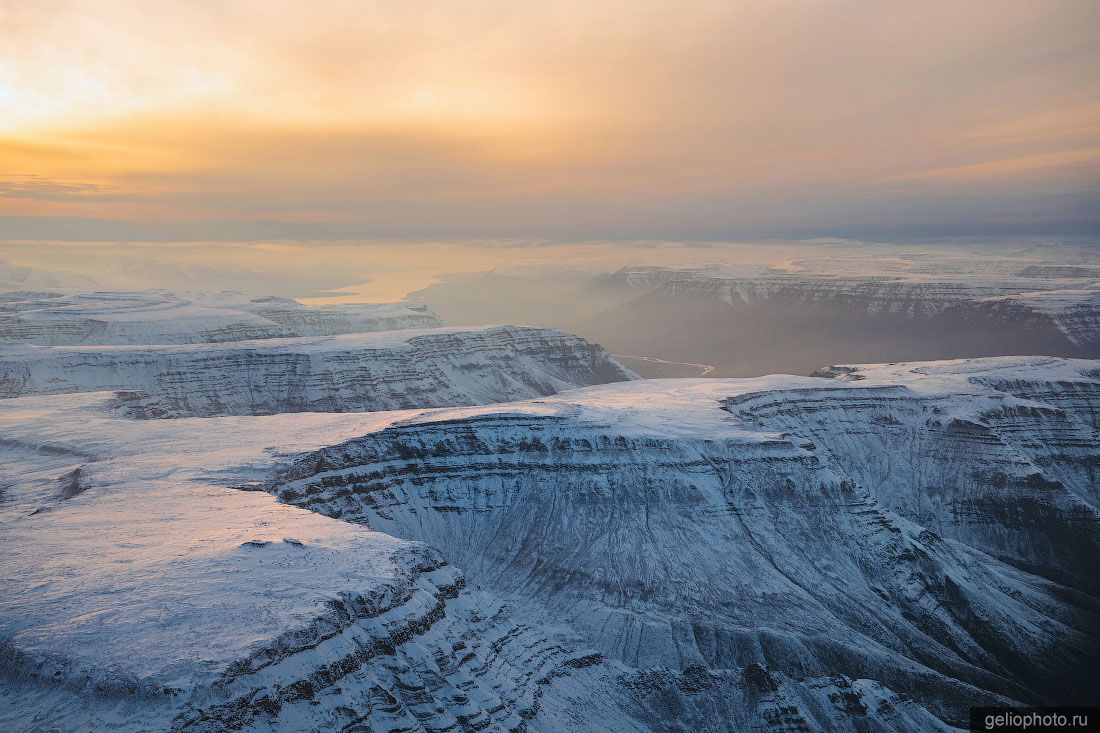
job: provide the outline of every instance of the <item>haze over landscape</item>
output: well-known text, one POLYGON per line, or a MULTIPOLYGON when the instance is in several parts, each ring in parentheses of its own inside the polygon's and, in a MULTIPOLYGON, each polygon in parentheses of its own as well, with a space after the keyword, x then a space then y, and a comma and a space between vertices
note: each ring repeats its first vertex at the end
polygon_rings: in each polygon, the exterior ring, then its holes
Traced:
POLYGON ((974 708, 1097 705, 1100 624, 1100 3, 1081 1, 874 2, 385 0, 0 0, 0 625, 0 730, 23 731, 916 731, 966 729, 974 708))

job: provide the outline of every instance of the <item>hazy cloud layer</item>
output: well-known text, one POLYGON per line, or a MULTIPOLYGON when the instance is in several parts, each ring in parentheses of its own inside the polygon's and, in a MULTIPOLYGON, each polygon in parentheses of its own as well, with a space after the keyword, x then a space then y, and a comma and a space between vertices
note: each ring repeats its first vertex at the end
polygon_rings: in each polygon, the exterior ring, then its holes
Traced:
POLYGON ((0 218, 8 237, 70 238, 86 222, 90 238, 205 239, 245 237, 299 239, 386 236, 682 236, 1038 231, 1087 233, 1100 231, 1100 5, 1090 2, 805 3, 614 0, 599 3, 274 1, 131 2, 0 1, 0 218))

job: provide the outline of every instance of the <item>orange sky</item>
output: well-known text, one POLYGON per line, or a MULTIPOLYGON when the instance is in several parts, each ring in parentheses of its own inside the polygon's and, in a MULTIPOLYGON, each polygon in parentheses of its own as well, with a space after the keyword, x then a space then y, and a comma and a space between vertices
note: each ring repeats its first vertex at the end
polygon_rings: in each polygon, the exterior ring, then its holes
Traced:
POLYGON ((1100 3, 1088 0, 906 2, 565 0, 554 2, 271 0, 0 0, 0 238, 72 238, 86 228, 88 239, 367 238, 377 235, 589 236, 731 232, 840 234, 862 228, 1100 230, 1100 3))

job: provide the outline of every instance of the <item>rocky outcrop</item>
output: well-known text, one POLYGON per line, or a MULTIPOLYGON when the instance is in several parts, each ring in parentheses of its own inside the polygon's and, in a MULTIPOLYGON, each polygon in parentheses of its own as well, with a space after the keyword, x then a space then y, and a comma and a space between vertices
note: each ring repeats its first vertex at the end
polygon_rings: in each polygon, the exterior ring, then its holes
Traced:
POLYGON ((720 731, 785 727, 861 732, 946 730, 925 708, 875 682, 840 675, 790 676, 757 664, 741 669, 640 669, 606 657, 561 621, 478 587, 431 548, 279 503, 259 489, 271 470, 272 446, 316 449, 411 416, 318 414, 137 423, 104 410, 104 395, 63 395, 0 402, 0 464, 22 466, 20 483, 0 503, 0 530, 5 540, 5 561, 0 567, 0 729, 7 731, 317 731, 720 731))
POLYGON ((863 379, 831 382, 810 378, 641 382, 595 388, 524 405, 439 412, 304 457, 268 488, 284 502, 433 545, 468 576, 522 608, 526 618, 566 622, 602 653, 629 666, 741 671, 756 664, 797 679, 835 674, 870 679, 915 698, 946 721, 963 725, 968 705, 1002 702, 1083 703, 1096 673, 1096 574, 1091 562, 1100 547, 1100 519, 1095 492, 1100 447, 1096 431, 1073 412, 993 389, 987 381, 1005 379, 1094 382, 1095 362, 1003 360, 883 372, 852 367, 863 379))
POLYGON ((302 629, 289 630, 272 643, 229 665, 207 687, 193 691, 184 709, 173 718, 173 731, 207 731, 291 729, 329 730, 380 729, 427 730, 522 730, 537 711, 542 684, 568 674, 579 658, 511 618, 506 608, 481 594, 463 592, 464 580, 455 570, 423 552, 400 583, 373 589, 370 595, 348 595, 332 600, 328 613, 302 629))
MULTIPOLYGON (((1093 564, 1098 547, 1096 398, 1100 364, 1048 358, 831 366, 819 377, 621 382, 510 404, 381 413, 323 413, 142 422, 127 418, 109 393, 42 395, 0 400, 0 466, 17 468, 0 486, 0 730, 224 731, 228 730, 699 731, 759 730, 936 731, 964 725, 969 706, 981 704, 1086 704, 1094 693, 1100 612, 1093 564)), ((79 353, 127 351, 120 347, 80 347, 79 353)))
POLYGON ((493 327, 466 329, 427 329, 300 339, 268 339, 220 344, 127 347, 123 346, 12 346, 0 353, 0 397, 84 391, 120 390, 117 406, 128 414, 140 418, 227 415, 255 415, 308 411, 341 412, 475 404, 528 398, 588 385, 634 378, 599 346, 561 331, 537 328, 493 327))
POLYGON ((932 392, 871 386, 853 393, 844 389, 760 393, 729 401, 728 409, 747 423, 804 436, 888 508, 944 536, 957 539, 1012 564, 1092 593, 1100 592, 1100 574, 1093 559, 1100 555, 1100 435, 1096 432, 1100 410, 1100 384, 1092 362, 1066 362, 1056 359, 1033 358, 1009 361, 989 360, 875 367, 841 366, 822 370, 821 375, 859 382, 943 383, 932 392))

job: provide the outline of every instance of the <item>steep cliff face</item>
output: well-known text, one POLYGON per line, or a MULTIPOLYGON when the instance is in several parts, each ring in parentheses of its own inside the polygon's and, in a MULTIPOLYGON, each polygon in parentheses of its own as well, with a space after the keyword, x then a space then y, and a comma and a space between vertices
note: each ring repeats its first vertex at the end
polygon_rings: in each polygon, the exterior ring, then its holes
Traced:
MULTIPOLYGON (((486 594, 466 591, 462 576, 421 547, 411 558, 397 558, 403 570, 401 581, 381 586, 372 583, 369 594, 345 594, 331 601, 327 610, 304 628, 290 630, 271 643, 229 663, 205 688, 193 690, 186 705, 172 718, 172 730, 218 732, 228 730, 522 730, 540 714, 540 700, 547 692, 580 684, 574 673, 602 661, 595 655, 573 652, 556 644, 543 630, 530 628, 512 616, 506 607, 486 594)), ((590 682, 610 687, 608 679, 582 674, 590 682)), ((563 724, 548 715, 548 722, 558 727, 563 724)), ((601 711, 586 700, 592 713, 601 711)), ((616 713, 615 699, 607 706, 616 713)))
POLYGON ((1012 295, 990 297, 979 301, 987 308, 998 308, 1005 304, 1019 306, 1024 313, 1034 313, 1037 319, 1044 315, 1049 317, 1059 331, 1063 333, 1070 342, 1094 355, 1100 346, 1100 277, 1086 287, 1033 291, 1012 295))
POLYGON ((1034 280, 1016 283, 1009 281, 984 282, 926 279, 907 279, 896 276, 857 276, 774 274, 767 276, 740 277, 713 272, 706 269, 682 269, 630 267, 597 278, 593 287, 633 290, 637 292, 657 292, 670 297, 707 296, 729 303, 754 304, 776 297, 818 303, 834 303, 841 306, 873 312, 931 315, 954 304, 979 298, 1033 292, 1038 288, 1034 280))
POLYGON ((536 619, 568 624, 600 652, 629 666, 743 671, 755 664, 798 678, 835 674, 872 679, 915 698, 946 720, 962 722, 968 705, 1007 699, 1030 702, 1083 701, 1096 674, 1096 576, 1090 562, 1100 548, 1095 473, 1100 454, 1096 431, 1072 412, 1001 392, 981 380, 1015 377, 1095 384, 1095 362, 999 361, 980 364, 920 365, 874 378, 852 369, 847 382, 785 377, 729 381, 657 381, 603 386, 521 405, 436 412, 318 452, 296 463, 269 489, 286 502, 435 546, 453 564, 536 619))
POLYGON ((117 405, 135 417, 163 417, 267 414, 310 411, 342 412, 474 404, 527 398, 572 388, 635 377, 598 346, 576 336, 550 329, 503 327, 467 329, 426 329, 299 339, 268 339, 220 344, 160 346, 47 346, 12 345, 0 352, 0 397, 81 391, 122 390, 117 405))
POLYGON ((1100 508, 1100 435, 1096 432, 1100 410, 1100 381, 1095 362, 1034 358, 1004 362, 993 359, 927 364, 831 367, 820 374, 865 384, 899 382, 911 384, 910 394, 880 394, 877 399, 848 399, 850 391, 755 394, 729 403, 728 409, 744 421, 806 436, 887 507, 947 537, 955 538, 1015 565, 1096 594, 1100 588, 1098 512, 1100 508))
POLYGON ((681 269, 642 267, 627 267, 600 277, 592 283, 592 288, 651 295, 669 299, 711 299, 730 305, 760 305, 772 301, 828 307, 855 315, 900 315, 915 319, 953 316, 960 318, 1002 317, 1035 328, 1053 328, 1073 346, 1086 347, 1100 340, 1100 279, 1085 268, 1035 269, 1014 277, 981 277, 975 274, 937 277, 933 275, 852 275, 775 273, 765 276, 738 276, 707 269, 681 269))
POLYGON ((204 294, 154 290, 82 292, 41 291, 0 293, 0 340, 42 345, 73 345, 218 343, 254 339, 318 336, 443 326, 442 322, 426 306, 399 304, 357 304, 310 307, 287 298, 269 297, 251 299, 238 293, 204 294))
POLYGON ((559 620, 545 624, 531 611, 471 585, 462 573, 431 548, 279 503, 258 488, 282 458, 272 458, 280 449, 313 450, 416 418, 418 413, 288 415, 138 423, 108 410, 109 394, 17 398, 0 402, 0 466, 19 465, 23 473, 0 500, 0 529, 6 544, 0 575, 0 728, 12 731, 272 731, 458 730, 463 731, 720 731, 782 727, 833 731, 922 731, 947 729, 921 706, 876 682, 843 676, 793 677, 753 664, 744 669, 637 669, 605 657, 559 620))
POLYGON ((868 362, 1029 354, 1095 358, 1100 356, 1100 292, 1096 280, 999 276, 955 275, 870 276, 779 273, 743 276, 704 269, 626 268, 595 280, 592 292, 618 294, 626 301, 577 323, 573 329, 605 345, 615 353, 655 356, 665 359, 714 365, 718 376, 744 376, 780 372, 803 374, 839 359, 868 362))
POLYGON ((8 400, 0 408, 0 466, 20 465, 20 481, 9 486, 0 504, 0 529, 5 539, 5 561, 0 573, 0 729, 16 731, 119 729, 149 731, 436 729, 455 727, 512 731, 539 713, 539 699, 588 665, 584 649, 576 653, 516 619, 495 599, 465 590, 462 575, 429 548, 277 504, 268 494, 226 487, 262 476, 273 445, 319 446, 393 419, 354 414, 140 423, 115 417, 106 408, 106 394, 8 400))
POLYGON ((1095 396, 1100 370, 1095 362, 1030 358, 830 368, 826 377, 626 382, 507 405, 375 413, 322 413, 141 422, 121 416, 110 393, 24 397, 0 401, 0 467, 20 472, 0 488, 0 531, 6 542, 0 571, 0 726, 14 731, 113 727, 122 730, 495 730, 720 731, 767 728, 924 732, 963 722, 970 704, 1085 702, 1093 692, 1100 616, 1091 565, 1097 545, 1095 396))

